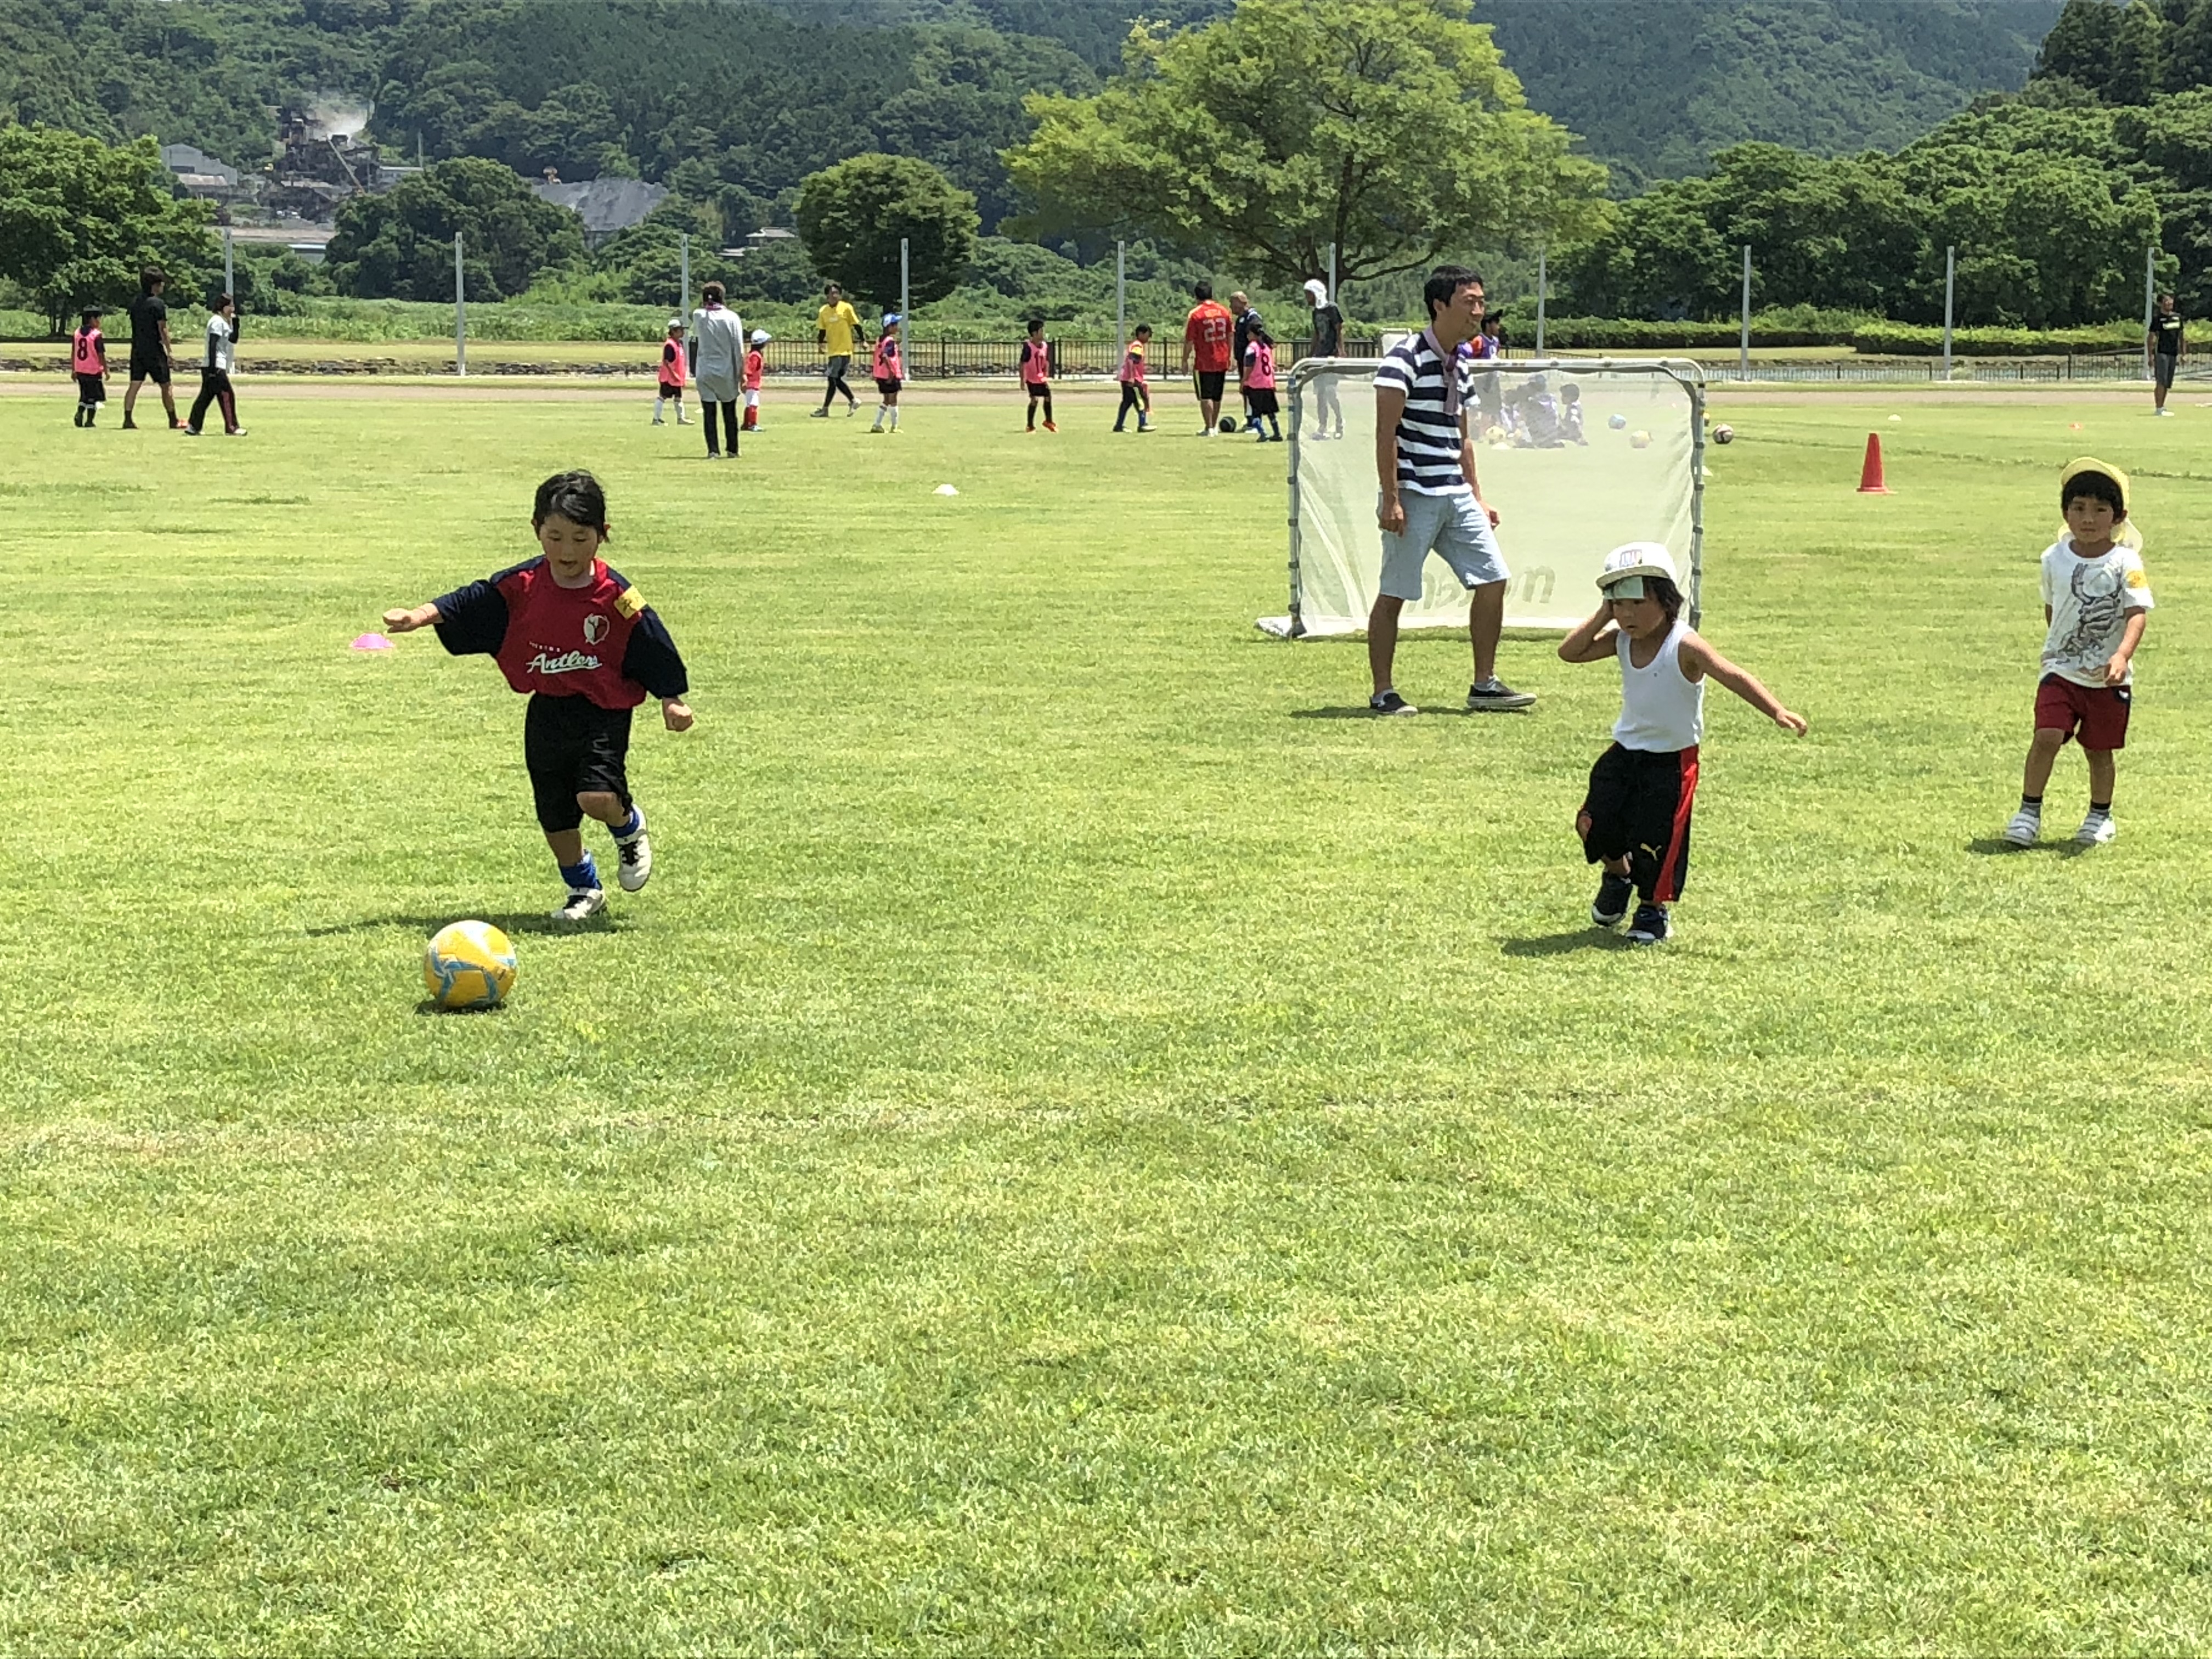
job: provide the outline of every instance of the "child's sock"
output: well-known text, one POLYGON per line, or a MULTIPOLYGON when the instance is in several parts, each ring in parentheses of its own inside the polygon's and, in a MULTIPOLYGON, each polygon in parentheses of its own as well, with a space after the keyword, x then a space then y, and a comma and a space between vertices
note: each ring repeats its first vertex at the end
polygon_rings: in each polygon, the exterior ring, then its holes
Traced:
POLYGON ((2029 795, 2023 793, 2020 810, 2039 814, 2045 799, 2040 795, 2029 795))
POLYGON ((880 404, 871 430, 881 430, 884 427, 889 411, 885 406, 880 404))
POLYGON ((579 863, 558 866, 562 878, 571 890, 599 890, 601 885, 594 858, 589 851, 586 851, 579 863))
POLYGON ((2111 801, 2107 801, 2100 803, 2092 800, 2089 806, 2088 817, 2093 820, 2109 817, 2111 813, 2111 801))
POLYGON ((661 423, 663 419, 665 398, 656 397, 653 419, 654 423, 661 423))
POLYGON ((889 428, 895 432, 898 428, 900 416, 900 410, 895 406, 889 410, 889 428))
POLYGON ((641 810, 634 802, 627 820, 622 824, 611 826, 611 834, 617 842, 628 842, 644 831, 645 821, 641 810))

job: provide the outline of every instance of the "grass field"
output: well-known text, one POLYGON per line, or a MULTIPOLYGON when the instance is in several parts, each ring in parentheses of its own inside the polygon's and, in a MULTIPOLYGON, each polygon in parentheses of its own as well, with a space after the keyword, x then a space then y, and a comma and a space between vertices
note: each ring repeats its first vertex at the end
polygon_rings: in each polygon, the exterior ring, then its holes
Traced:
MULTIPOLYGON (((1813 720, 1798 743, 1713 694, 1692 876, 1668 946, 1638 954, 1583 925, 1592 887, 1567 824, 1616 706, 1617 676, 1509 641, 1504 672, 1542 696, 1532 716, 1368 721, 1358 643, 1280 644, 1250 627, 1282 599, 1281 451, 1106 434, 1103 404, 1075 404, 1058 438, 1020 436, 1016 406, 914 404, 896 439, 778 400, 741 464, 712 467, 635 404, 254 398, 240 443, 70 429, 63 397, 0 398, 17 830, 0 983, 0 1650, 590 1652, 655 1650, 2180 1650, 2212 1642, 2212 1289, 2203 712, 2212 699, 2205 412, 2154 424, 2138 403, 1734 401, 1710 496, 1706 633, 1813 720), (534 920, 560 896, 520 774, 520 701, 422 635, 379 657, 344 648, 379 614, 526 555, 531 486, 580 464, 610 486, 617 562, 662 611, 693 666, 695 732, 641 721, 631 762, 659 869, 600 929, 556 937, 534 920), (2111 848, 1994 851, 2020 784, 2058 461, 2086 448, 2135 469, 2156 595, 2111 848), (422 939, 465 915, 518 932, 521 981, 503 1012, 441 1018, 419 1008, 422 939), (1893 497, 1851 493, 1869 428, 1888 441, 1893 497)), ((1415 639, 1398 683, 1446 708, 1467 684, 1464 641, 1415 639)), ((2070 830, 2086 787, 2069 753, 2049 820, 2070 830)))

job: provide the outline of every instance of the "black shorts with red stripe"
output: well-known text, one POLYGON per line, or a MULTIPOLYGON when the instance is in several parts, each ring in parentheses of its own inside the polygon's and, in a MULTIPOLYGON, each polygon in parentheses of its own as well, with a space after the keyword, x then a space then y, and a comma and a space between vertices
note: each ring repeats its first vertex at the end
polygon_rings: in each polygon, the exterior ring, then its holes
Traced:
POLYGON ((1698 750, 1693 747, 1676 751, 1632 750, 1616 743, 1601 755, 1591 769, 1588 794, 1576 823, 1589 863, 1626 856, 1639 895, 1646 902, 1668 903, 1680 895, 1686 874, 1693 805, 1698 770, 1698 750))

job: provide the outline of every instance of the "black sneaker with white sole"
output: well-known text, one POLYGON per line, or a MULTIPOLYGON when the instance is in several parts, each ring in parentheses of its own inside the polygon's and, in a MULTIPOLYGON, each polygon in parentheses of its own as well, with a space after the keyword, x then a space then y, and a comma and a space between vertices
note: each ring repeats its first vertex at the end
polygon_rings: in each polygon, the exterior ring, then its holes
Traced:
POLYGON ((1371 713, 1386 715, 1413 715, 1419 713, 1418 708, 1408 702, 1394 689, 1370 696, 1369 706, 1371 713))
POLYGON ((1600 888, 1590 908, 1591 921, 1595 926, 1610 927, 1620 922, 1627 914, 1629 902, 1634 891, 1634 884, 1631 877, 1607 872, 1602 877, 1600 888))
POLYGON ((1669 921, 1667 910, 1662 905, 1644 903, 1638 906, 1633 921, 1626 936, 1629 942, 1635 945, 1653 945, 1664 941, 1669 935, 1669 921))
POLYGON ((1471 684, 1467 704, 1470 710, 1482 712, 1507 712, 1521 710, 1531 707, 1536 700, 1534 695, 1514 690, 1496 677, 1471 684))

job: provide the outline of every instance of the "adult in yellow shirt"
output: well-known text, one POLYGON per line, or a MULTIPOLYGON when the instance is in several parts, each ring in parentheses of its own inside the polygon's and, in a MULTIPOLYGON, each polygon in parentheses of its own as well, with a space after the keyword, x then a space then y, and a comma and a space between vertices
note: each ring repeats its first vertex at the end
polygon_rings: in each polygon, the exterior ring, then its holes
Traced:
POLYGON ((827 383, 822 406, 814 412, 813 418, 828 418, 830 404, 841 392, 847 400, 848 418, 857 411, 857 398, 845 379, 857 350, 866 344, 865 331, 854 307, 843 297, 840 285, 831 282, 825 287, 825 301, 817 313, 817 339, 827 356, 827 383))

